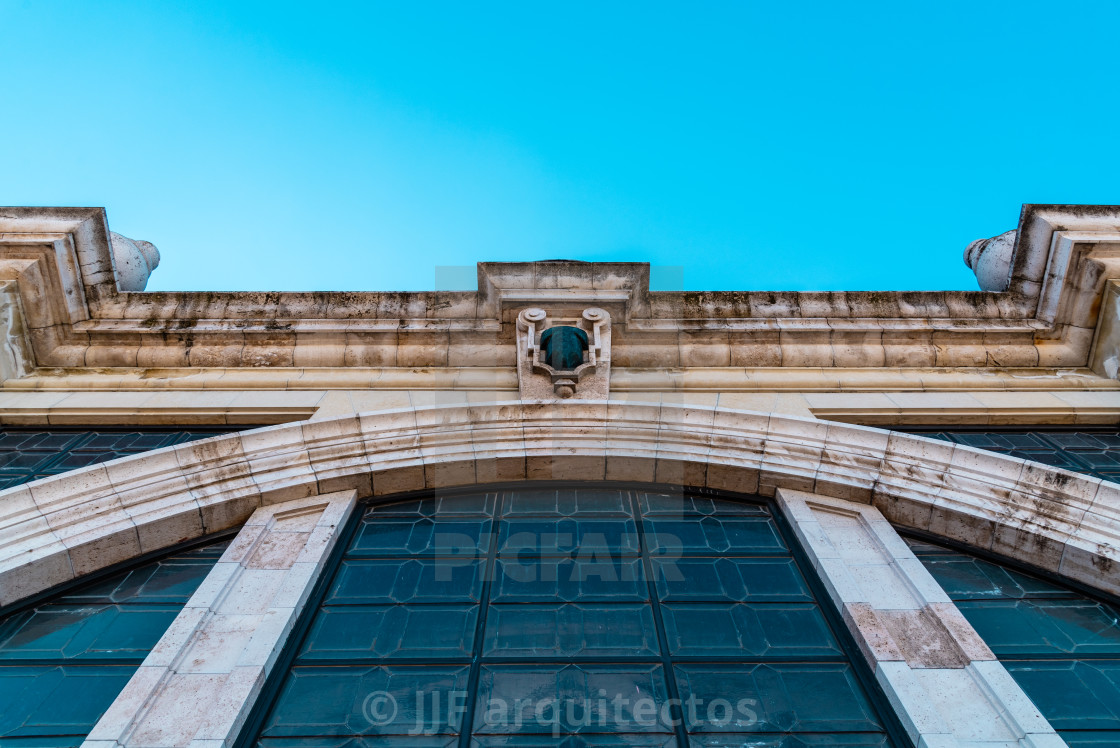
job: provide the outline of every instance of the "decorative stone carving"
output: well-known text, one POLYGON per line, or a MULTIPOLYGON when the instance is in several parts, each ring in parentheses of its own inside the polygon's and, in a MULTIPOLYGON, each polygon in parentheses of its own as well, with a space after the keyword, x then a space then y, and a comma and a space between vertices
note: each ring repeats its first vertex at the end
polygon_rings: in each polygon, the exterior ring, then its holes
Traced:
MULTIPOLYGON (((606 400, 609 395, 611 317, 608 312, 598 307, 585 308, 578 320, 558 318, 552 320, 544 309, 533 307, 521 311, 517 316, 518 376, 521 399, 541 400, 566 399, 578 394, 583 400, 606 400), (548 343, 542 341, 547 330, 555 331, 552 337, 559 347, 561 330, 565 327, 573 327, 586 338, 586 348, 582 362, 571 368, 557 368, 566 366, 558 356, 549 357, 546 350, 548 343)), ((570 337, 583 342, 584 338, 578 335, 570 337)))
POLYGON ((110 231, 110 240, 119 291, 143 291, 152 272, 159 265, 160 255, 157 249, 152 243, 141 240, 133 240, 110 231))
POLYGON ((1018 232, 1016 228, 993 237, 974 241, 969 244, 964 253, 965 264, 972 269, 982 290, 1001 292, 1006 290, 1010 282, 1010 268, 1018 232))

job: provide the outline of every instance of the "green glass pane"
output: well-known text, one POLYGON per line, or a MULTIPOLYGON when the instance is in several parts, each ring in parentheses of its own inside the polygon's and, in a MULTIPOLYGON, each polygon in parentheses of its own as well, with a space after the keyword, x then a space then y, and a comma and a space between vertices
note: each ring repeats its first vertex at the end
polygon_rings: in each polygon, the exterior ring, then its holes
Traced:
POLYGON ((121 605, 100 605, 84 606, 47 604, 0 623, 0 660, 21 659, 80 659, 131 658, 139 664, 178 614, 179 606, 121 605))
POLYGON ((470 658, 479 606, 443 605, 396 605, 392 606, 356 606, 325 608, 316 618, 299 656, 302 662, 325 660, 345 662, 373 658, 470 658))
POLYGON ((659 665, 536 665, 485 665, 481 672, 477 705, 474 714, 474 730, 476 734, 536 734, 673 732, 667 720, 671 713, 662 709, 667 700, 665 681, 659 665))
POLYGON ((506 517, 533 516, 592 517, 602 515, 631 516, 629 492, 613 489, 521 489, 507 493, 503 512, 506 517))
POLYGON ((631 555, 639 551, 637 530, 634 521, 627 517, 609 519, 589 519, 577 518, 552 520, 544 519, 513 519, 503 522, 499 535, 499 555, 503 557, 547 555, 561 555, 587 558, 592 556, 631 555))
MULTIPOLYGON (((1003 664, 1055 729, 1120 730, 1120 661, 1082 660, 1078 661, 1010 661, 1003 664)), ((1120 731, 1116 738, 1120 744, 1120 731)))
POLYGON ((1071 593, 1058 586, 1025 574, 1014 571, 980 559, 961 554, 919 555, 925 566, 953 600, 970 600, 1004 598, 1053 597, 1069 597, 1071 593))
POLYGON ((656 632, 651 607, 647 604, 563 604, 505 605, 495 604, 489 608, 484 654, 489 656, 526 658, 543 657, 656 657, 658 653, 656 632))
POLYGON ((459 744, 459 738, 454 736, 438 735, 394 735, 390 736, 364 737, 337 737, 325 736, 282 738, 267 738, 259 740, 256 745, 262 748, 453 748, 459 744))
POLYGON ((497 602, 545 602, 640 601, 648 598, 648 587, 641 559, 612 557, 608 554, 587 554, 590 558, 582 559, 560 558, 523 558, 497 561, 491 591, 492 599, 497 602))
POLYGON ((684 518, 711 515, 733 515, 769 517, 770 513, 766 507, 761 505, 693 495, 683 493, 675 494, 649 493, 639 493, 640 504, 643 514, 648 517, 673 516, 684 518))
POLYGON ((1112 607, 1086 599, 1038 599, 1034 600, 960 602, 958 607, 996 655, 1000 657, 1078 654, 1088 656, 1107 654, 1120 657, 1120 617, 1112 607))
POLYGON ((110 429, 94 431, 75 429, 36 429, 0 428, 0 486, 8 487, 116 458, 166 446, 222 434, 231 429, 193 429, 189 431, 156 428, 130 431, 110 429))
POLYGON ((675 672, 685 706, 684 717, 690 733, 719 732, 846 732, 875 731, 882 728, 848 664, 760 664, 729 666, 678 665, 675 672))
POLYGON ((19 736, 86 735, 123 688, 135 670, 135 666, 18 666, 0 665, 0 737, 19 736))
POLYGON ((599 734, 550 736, 546 735, 478 735, 471 742, 472 748, 676 748, 678 743, 675 737, 664 734, 653 734, 597 733, 599 734))
POLYGON ((689 748, 885 748, 891 744, 885 735, 872 733, 790 734, 767 735, 763 734, 725 734, 711 733, 690 736, 689 748))
POLYGON ((399 557, 406 554, 440 556, 470 557, 477 555, 489 546, 490 519, 441 519, 380 516, 373 520, 363 522, 348 555, 353 556, 386 556, 399 557))
POLYGON ((931 543, 911 537, 906 536, 902 536, 903 540, 912 552, 916 555, 920 557, 924 555, 961 555, 958 552, 944 546, 931 543))
POLYGON ((1034 461, 1113 481, 1120 479, 1120 432, 1114 429, 1095 431, 1036 428, 1017 431, 1002 430, 984 431, 969 430, 955 431, 949 429, 936 432, 917 432, 927 437, 937 438, 1034 461))
POLYGON ((498 494, 489 493, 449 496, 439 496, 409 501, 373 505, 366 510, 364 521, 373 522, 384 516, 441 517, 439 518, 481 516, 493 516, 498 494))
POLYGON ((841 656, 840 649, 816 604, 666 604, 661 607, 671 655, 685 657, 728 657, 751 658, 763 657, 812 658, 841 656))
POLYGON ((85 739, 82 735, 68 736, 30 737, 4 737, 2 745, 6 748, 80 748, 85 739))
POLYGON ((450 666, 352 667, 301 667, 292 668, 281 690, 277 703, 264 728, 264 737, 312 735, 407 735, 426 731, 437 734, 453 734, 458 731, 462 718, 461 698, 465 692, 468 671, 466 667, 450 666))
POLYGON ((787 602, 812 601, 812 597, 802 576, 792 558, 712 558, 685 557, 677 559, 657 559, 653 562, 655 578, 660 599, 667 602, 729 602, 752 601, 787 602))
POLYGON ((183 606, 197 588, 229 544, 227 539, 209 546, 181 553, 140 567, 69 593, 58 599, 60 603, 124 602, 171 603, 183 606))
POLYGON ((373 560, 348 559, 343 562, 327 595, 326 604, 386 604, 416 602, 470 602, 479 600, 481 590, 483 562, 476 559, 437 559, 373 560))
POLYGON ((763 553, 784 553, 788 552, 771 519, 763 517, 727 517, 705 516, 697 519, 677 520, 664 519, 646 520, 645 525, 646 547, 651 554, 661 555, 699 554, 748 555, 763 553))
POLYGON ((1113 606, 1101 603, 1057 584, 927 542, 908 540, 913 551, 957 602, 957 606, 1048 720, 1072 746, 1120 746, 1120 616, 1113 606))
POLYGON ((1078 731, 1064 730, 1059 732, 1059 736, 1064 740, 1069 748, 1115 748, 1120 742, 1120 738, 1116 732, 1110 731, 1078 731))

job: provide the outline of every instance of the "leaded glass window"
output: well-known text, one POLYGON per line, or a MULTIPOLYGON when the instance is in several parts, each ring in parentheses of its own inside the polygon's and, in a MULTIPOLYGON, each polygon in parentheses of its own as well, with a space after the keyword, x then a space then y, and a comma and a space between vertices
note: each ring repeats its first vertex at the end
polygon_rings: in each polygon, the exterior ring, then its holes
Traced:
POLYGON ((181 552, 82 585, 34 606, 12 612, 0 619, 0 745, 15 748, 44 748, 79 745, 118 694, 229 544, 224 540, 181 552))
POLYGON ((228 427, 183 429, 149 428, 127 430, 119 429, 5 428, 0 430, 0 489, 2 489, 113 459, 230 432, 228 427))
POLYGON ((877 694, 833 614, 819 605, 819 587, 769 505, 699 496, 587 487, 468 493, 371 506, 362 515, 292 645, 290 667, 278 669, 271 700, 263 698, 249 736, 262 748, 349 746, 440 746, 528 748, 532 746, 892 746, 877 694))
POLYGON ((1120 746, 1120 609, 1111 603, 1086 596, 1054 582, 1024 572, 923 541, 908 539, 912 549, 954 601, 982 638, 1065 741, 1073 748, 1099 748, 1120 746))
POLYGON ((913 433, 1038 462, 1115 482, 1120 482, 1120 432, 1115 429, 1068 429, 1036 427, 1028 429, 904 429, 913 433))

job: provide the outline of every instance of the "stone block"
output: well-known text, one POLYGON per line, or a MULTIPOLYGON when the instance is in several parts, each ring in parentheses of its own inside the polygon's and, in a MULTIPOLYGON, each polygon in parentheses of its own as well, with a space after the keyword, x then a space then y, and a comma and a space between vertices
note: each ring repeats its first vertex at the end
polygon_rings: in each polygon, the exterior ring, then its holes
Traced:
POLYGON ((20 553, 0 567, 0 605, 6 606, 68 581, 75 577, 75 572, 65 546, 61 542, 55 541, 34 549, 34 555, 28 552, 20 553), (25 557, 28 561, 21 563, 25 557))

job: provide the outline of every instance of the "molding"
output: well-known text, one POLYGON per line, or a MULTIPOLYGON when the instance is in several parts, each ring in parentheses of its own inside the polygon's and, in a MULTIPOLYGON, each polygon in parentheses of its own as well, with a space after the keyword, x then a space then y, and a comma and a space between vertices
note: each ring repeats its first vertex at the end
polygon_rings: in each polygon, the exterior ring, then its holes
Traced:
POLYGON ((1002 368, 998 369, 906 367, 847 368, 799 367, 772 368, 742 367, 691 367, 651 369, 626 368, 615 366, 612 371, 611 387, 614 392, 654 392, 677 391, 722 393, 747 392, 849 393, 938 391, 943 392, 1061 390, 1097 390, 1120 391, 1120 382, 1102 378, 1085 368, 1002 368))
POLYGON ((314 416, 317 408, 205 408, 140 408, 122 407, 118 408, 96 407, 70 408, 56 407, 52 408, 11 408, 0 411, 0 426, 127 426, 131 427, 165 425, 174 426, 215 425, 239 426, 244 427, 287 423, 309 419, 314 416))
MULTIPOLYGON (((450 367, 428 368, 370 367, 307 368, 275 367, 250 369, 240 368, 171 368, 149 369, 120 368, 78 369, 38 369, 34 375, 3 383, 0 392, 50 391, 55 390, 136 391, 154 390, 213 391, 419 390, 502 391, 518 392, 518 384, 515 366, 505 367, 450 367)), ((1120 383, 1105 382, 1104 386, 1120 389, 1120 383)))
MULTIPOLYGON (((688 392, 705 393, 762 392, 837 393, 938 391, 943 392, 1005 391, 1120 391, 1120 381, 1104 378, 1085 368, 1006 368, 996 369, 911 367, 854 368, 788 367, 779 369, 741 367, 625 368, 612 365, 610 387, 615 392, 688 392)), ((152 369, 148 368, 38 369, 34 374, 2 383, 0 392, 76 390, 119 391, 175 390, 188 391, 404 390, 519 391, 516 366, 505 367, 455 366, 432 368, 368 367, 308 367, 152 369)))
POLYGON ((498 402, 385 411, 258 429, 192 442, 81 469, 0 492, 0 605, 5 605, 137 555, 241 524, 260 506, 353 488, 360 499, 426 489, 536 480, 619 481, 684 485, 772 496, 779 487, 874 505, 889 521, 1032 564, 1112 594, 1120 593, 1120 578, 1113 572, 1120 557, 1120 486, 1040 464, 913 435, 783 415, 692 406, 570 401, 560 403, 498 402))
POLYGON ((197 748, 232 745, 308 600, 328 558, 356 504, 353 490, 285 502, 256 510, 84 742, 84 748, 197 748))
POLYGON ((612 359, 616 366, 635 368, 695 366, 732 367, 1087 367, 1105 280, 1120 277, 1120 206, 1026 205, 1023 210, 1011 259, 1010 283, 1007 292, 650 292, 648 264, 553 261, 530 263, 479 263, 479 292, 367 293, 124 293, 117 288, 105 212, 96 208, 0 208, 0 280, 16 280, 35 364, 42 367, 196 368, 201 367, 372 367, 516 366, 515 319, 518 307, 541 304, 557 315, 595 305, 609 311, 615 324, 612 359))
MULTIPOLYGON (((392 408, 489 402, 516 396, 499 390, 449 390, 356 388, 348 390, 266 389, 249 390, 190 387, 177 390, 161 389, 108 388, 83 390, 0 390, 0 426, 64 426, 211 425, 258 426, 392 408)), ((1120 422, 1120 394, 1115 391, 1050 390, 886 391, 844 391, 822 392, 804 388, 775 396, 732 391, 714 392, 691 389, 664 392, 655 390, 615 390, 616 399, 657 404, 661 402, 735 409, 775 410, 793 415, 812 415, 825 420, 881 426, 946 425, 1113 425, 1120 422)), ((544 399, 555 400, 550 381, 542 377, 544 399)), ((590 389, 580 389, 578 399, 597 399, 590 389)), ((120 379, 105 378, 109 384, 120 379)))
POLYGON ((1114 392, 1056 391, 1031 390, 1027 391, 995 391, 880 393, 809 393, 804 396, 809 411, 816 417, 827 420, 878 426, 997 426, 1086 425, 1111 426, 1120 423, 1120 396, 1114 392))
POLYGON ((215 392, 197 390, 172 392, 134 391, 0 391, 0 426, 53 426, 225 425, 246 427, 298 421, 313 417, 323 406, 326 393, 321 391, 215 392))

